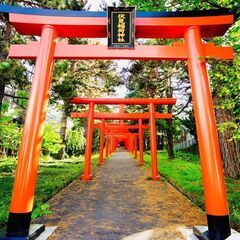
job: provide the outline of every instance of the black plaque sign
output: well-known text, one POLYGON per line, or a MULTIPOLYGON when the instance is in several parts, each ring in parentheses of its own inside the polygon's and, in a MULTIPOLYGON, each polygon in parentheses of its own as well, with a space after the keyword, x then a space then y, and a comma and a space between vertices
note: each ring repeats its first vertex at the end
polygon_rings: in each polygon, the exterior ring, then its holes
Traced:
POLYGON ((108 47, 111 48, 134 48, 135 42, 135 24, 136 12, 135 7, 108 7, 108 47))

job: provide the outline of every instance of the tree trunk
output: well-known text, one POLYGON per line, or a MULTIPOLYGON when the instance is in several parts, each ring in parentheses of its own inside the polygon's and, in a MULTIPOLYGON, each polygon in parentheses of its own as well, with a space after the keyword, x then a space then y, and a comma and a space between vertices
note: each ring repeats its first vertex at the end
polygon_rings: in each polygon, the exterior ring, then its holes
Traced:
MULTIPOLYGON (((173 137, 173 126, 172 121, 173 123, 172 119, 168 119, 167 122, 167 135, 168 151, 168 158, 170 159, 174 159, 175 157, 174 152, 173 148, 174 150, 173 137)), ((170 84, 167 90, 167 98, 172 98, 173 94, 171 85, 171 81, 170 79, 170 84)), ((168 105, 168 113, 172 113, 173 105, 168 105)))
POLYGON ((5 87, 5 83, 4 85, 3 80, 2 82, 0 77, 0 117, 2 113, 2 107, 4 95, 5 87))
POLYGON ((164 138, 163 134, 159 135, 157 137, 158 148, 159 150, 163 150, 164 148, 164 138))
MULTIPOLYGON (((240 155, 236 140, 232 139, 233 136, 233 135, 230 129, 226 129, 225 131, 218 131, 220 147, 222 158, 223 163, 224 173, 226 177, 231 177, 235 178, 240 177, 240 155), (232 140, 230 141, 231 138, 232 140)), ((234 122, 234 119, 231 112, 228 110, 223 109, 219 108, 220 109, 215 109, 215 113, 217 124, 219 124, 227 122, 234 122)), ((215 105, 218 105, 219 101, 218 95, 213 97, 215 105)))
POLYGON ((168 155, 169 159, 174 159, 175 157, 173 149, 174 149, 173 139, 172 126, 173 128, 172 123, 172 119, 168 119, 167 122, 168 129, 167 130, 167 134, 168 150, 168 155))
POLYGON ((60 160, 65 158, 66 142, 66 137, 67 121, 67 115, 66 111, 63 111, 61 121, 60 136, 62 140, 63 145, 62 149, 58 152, 57 158, 60 160))
POLYGON ((144 139, 145 151, 149 151, 150 150, 149 137, 146 137, 145 135, 144 139))

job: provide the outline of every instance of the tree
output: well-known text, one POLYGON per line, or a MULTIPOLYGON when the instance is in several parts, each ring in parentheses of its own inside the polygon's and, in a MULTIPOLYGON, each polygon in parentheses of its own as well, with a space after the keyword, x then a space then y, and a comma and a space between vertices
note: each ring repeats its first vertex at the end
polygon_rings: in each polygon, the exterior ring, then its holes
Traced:
POLYGON ((0 147, 4 155, 8 155, 7 154, 10 149, 11 153, 11 154, 16 153, 20 143, 21 133, 22 133, 21 129, 18 125, 18 124, 13 122, 12 120, 13 116, 11 115, 7 116, 1 116, 0 119, 0 147))
MULTIPOLYGON (((189 81, 186 77, 186 68, 183 62, 151 61, 143 62, 141 61, 134 61, 129 68, 124 71, 128 71, 128 76, 126 80, 129 93, 128 96, 131 97, 156 98, 164 98, 166 97, 171 98, 179 94, 180 90, 182 95, 188 100, 181 104, 177 107, 169 106, 156 106, 156 111, 163 112, 167 112, 171 113, 175 111, 179 114, 186 108, 190 102, 188 97, 189 81)), ((167 120, 167 124, 159 124, 158 126, 159 121, 157 121, 157 131, 159 134, 163 132, 165 133, 168 148, 167 147, 169 159, 173 159, 174 157, 173 147, 174 147, 173 141, 176 130, 172 120, 167 120)), ((145 42, 145 44, 165 44, 169 42, 165 40, 153 40, 145 42)), ((164 146, 163 141, 165 138, 162 134, 157 137, 158 142, 158 146, 164 146)), ((142 111, 147 110, 142 108, 142 111)), ((131 107, 133 109, 137 107, 131 107)))
POLYGON ((0 22, 1 20, 0 29, 0 43, 1 41, 0 48, 0 91, 0 115, 1 113, 3 100, 4 96, 10 97, 12 98, 16 98, 16 96, 13 96, 5 93, 6 86, 10 86, 13 89, 19 88, 22 89, 27 87, 29 83, 28 78, 28 72, 25 66, 18 61, 14 60, 7 60, 7 59, 9 44, 14 43, 23 43, 25 39, 16 33, 15 33, 13 29, 9 23, 4 17, 1 13, 0 15, 0 22))
MULTIPOLYGON (((120 83, 120 80, 111 61, 69 61, 64 60, 56 62, 53 77, 52 90, 52 94, 51 98, 53 102, 58 102, 59 107, 62 111, 61 128, 60 132, 62 140, 65 145, 66 141, 66 128, 67 118, 70 113, 73 109, 73 107, 69 105, 69 99, 75 96, 90 97, 99 97, 105 94, 110 94, 114 92, 114 87, 120 83), (59 104, 59 100, 62 100, 62 105, 59 104)), ((64 147, 59 154, 59 158, 64 158, 64 147)), ((79 106, 78 109, 82 110, 86 108, 86 106, 79 106)))
POLYGON ((213 89, 214 87, 213 97, 215 108, 216 122, 217 120, 220 146, 222 156, 225 175, 231 177, 240 177, 240 165, 239 140, 237 137, 238 128, 239 124, 239 103, 240 95, 239 91, 240 85, 240 78, 238 78, 232 63, 228 62, 219 63, 212 60, 216 63, 211 66, 210 74, 212 81, 213 89))
POLYGON ((78 127, 75 127, 69 131, 67 139, 67 152, 72 155, 81 154, 84 148, 86 140, 85 141, 84 132, 84 128, 80 126, 76 126, 78 127))
POLYGON ((186 116, 184 118, 180 119, 181 124, 183 125, 192 136, 194 136, 195 141, 197 142, 197 136, 195 120, 194 113, 193 109, 186 111, 186 116))
POLYGON ((43 136, 42 149, 43 153, 47 155, 56 155, 62 147, 62 141, 59 134, 56 132, 58 131, 60 126, 55 123, 56 122, 52 122, 50 123, 45 123, 43 136))

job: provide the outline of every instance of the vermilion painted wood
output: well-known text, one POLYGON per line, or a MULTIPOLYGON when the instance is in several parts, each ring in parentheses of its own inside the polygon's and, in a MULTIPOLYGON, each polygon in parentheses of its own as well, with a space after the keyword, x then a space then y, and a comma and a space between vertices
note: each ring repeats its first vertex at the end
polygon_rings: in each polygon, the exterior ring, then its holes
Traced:
POLYGON ((95 104, 99 104, 116 105, 120 104, 131 105, 148 105, 149 103, 153 103, 159 105, 172 105, 176 104, 177 99, 173 98, 160 98, 156 99, 144 98, 89 98, 73 97, 69 102, 69 103, 76 104, 88 104, 91 102, 93 102, 95 104))
POLYGON ((86 135, 86 139, 85 156, 85 160, 84 171, 82 176, 82 180, 84 181, 88 181, 91 180, 91 166, 92 148, 93 128, 94 120, 94 103, 92 102, 90 103, 89 104, 88 119, 86 135))
POLYGON ((229 214, 226 193, 226 188, 225 184, 219 143, 212 97, 207 73, 206 60, 203 56, 203 50, 201 38, 201 30, 197 27, 192 27, 186 32, 185 37, 188 46, 188 51, 189 57, 188 66, 190 77, 194 109, 197 131, 198 141, 201 161, 202 173, 207 213, 214 216, 226 216, 229 214))
MULTIPOLYGON (((69 38, 107 38, 107 17, 72 17, 31 15, 9 13, 9 19, 11 23, 20 34, 25 35, 36 35, 40 36, 43 25, 51 25, 55 27, 60 37, 69 38)), ((211 37, 223 35, 232 24, 234 20, 234 15, 228 14, 230 15, 216 16, 194 17, 175 17, 167 18, 169 17, 149 18, 136 18, 136 38, 182 38, 187 29, 192 26, 199 26, 202 31, 202 37, 211 37)))
POLYGON ((159 172, 158 171, 158 160, 157 153, 156 132, 156 124, 155 111, 155 107, 153 103, 150 103, 149 106, 150 120, 149 118, 150 126, 150 145, 151 151, 152 169, 152 176, 153 180, 160 180, 159 172))
POLYGON ((122 134, 124 133, 108 133, 108 135, 113 135, 119 137, 123 138, 122 137, 128 138, 130 134, 131 135, 135 133, 131 133, 129 132, 127 133, 122 134))
POLYGON ((140 165, 144 165, 144 149, 143 144, 144 146, 143 139, 143 127, 144 125, 142 123, 142 119, 140 119, 138 120, 139 132, 139 151, 140 157, 139 155, 140 165))
POLYGON ((136 134, 132 135, 134 136, 134 159, 138 159, 138 143, 137 139, 138 139, 136 134))
MULTIPOLYGON (((150 115, 149 113, 126 113, 122 114, 116 113, 101 113, 95 112, 94 115, 94 119, 98 119, 113 120, 132 120, 145 119, 149 119, 150 115)), ((168 113, 155 113, 155 118, 160 119, 170 119, 172 118, 172 114, 168 113)), ((88 118, 89 115, 88 112, 83 112, 81 113, 71 113, 71 117, 74 118, 88 118)))
MULTIPOLYGON (((188 58, 187 50, 186 45, 177 43, 172 46, 160 46, 138 45, 133 49, 108 49, 107 46, 101 45, 69 45, 66 43, 57 43, 54 55, 54 59, 71 59, 75 60, 88 59, 104 59, 108 60, 115 59, 126 59, 133 60, 131 59, 146 60, 187 60, 188 58)), ((9 58, 18 59, 29 59, 34 60, 37 56, 40 46, 38 42, 31 42, 30 44, 24 45, 11 45, 9 52, 9 58)), ((220 59, 233 59, 233 49, 230 47, 220 47, 213 44, 204 44, 204 56, 209 57, 220 59)))
MULTIPOLYGON (((109 130, 113 130, 116 129, 122 131, 124 129, 128 129, 126 130, 133 129, 139 129, 140 125, 130 125, 124 124, 126 125, 114 124, 108 124, 107 127, 109 130)), ((102 125, 101 123, 97 124, 94 124, 94 128, 96 128, 100 129, 102 125)), ((149 125, 142 125, 143 130, 144 129, 148 129, 149 127, 149 125)))
POLYGON ((100 128, 100 146, 99 161, 99 165, 102 165, 103 164, 103 160, 104 146, 104 141, 105 125, 105 121, 103 118, 102 121, 100 128))
POLYGON ((54 55, 55 42, 57 38, 57 33, 52 27, 46 26, 42 29, 41 41, 40 45, 41 45, 38 55, 30 93, 24 127, 23 135, 20 148, 18 162, 13 190, 10 211, 12 213, 30 213, 32 210, 35 190, 36 184, 39 161, 40 156, 44 121, 45 121, 51 78, 53 69, 54 55))

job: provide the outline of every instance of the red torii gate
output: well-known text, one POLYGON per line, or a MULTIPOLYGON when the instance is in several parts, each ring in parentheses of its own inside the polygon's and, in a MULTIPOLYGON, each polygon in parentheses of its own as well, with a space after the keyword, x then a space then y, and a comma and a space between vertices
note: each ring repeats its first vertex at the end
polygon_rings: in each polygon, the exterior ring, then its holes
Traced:
MULTIPOLYGON (((94 127, 99 129, 100 131, 100 148, 99 161, 99 165, 102 165, 103 163, 104 140, 103 138, 106 133, 108 129, 112 132, 116 129, 118 131, 113 133, 113 134, 117 135, 118 139, 124 139, 122 138, 126 139, 124 140, 119 140, 119 142, 124 142, 125 144, 125 148, 130 152, 134 151, 132 150, 134 149, 130 149, 128 141, 125 141, 129 138, 125 137, 127 132, 128 134, 130 129, 131 130, 138 130, 139 138, 139 155, 140 165, 144 165, 144 161, 143 142, 143 134, 146 129, 149 129, 149 125, 142 125, 142 119, 138 119, 138 125, 134 125, 122 124, 121 122, 118 124, 109 124, 105 125, 105 120, 103 119, 101 123, 95 124, 94 123, 94 127), (124 135, 119 136, 120 133, 121 135, 124 131, 124 135)), ((107 150, 105 156, 106 157, 108 157, 107 150)), ((107 147, 106 145, 105 150, 107 147)), ((106 143, 107 145, 107 140, 106 143)))
POLYGON ((147 13, 137 12, 136 23, 136 38, 183 38, 185 42, 174 44, 170 46, 138 46, 134 49, 126 50, 109 49, 105 46, 97 45, 69 45, 65 43, 57 43, 58 37, 69 38, 96 38, 107 37, 107 18, 106 13, 71 11, 61 11, 20 8, 0 4, 0 11, 7 15, 10 22, 19 34, 41 36, 40 42, 34 42, 24 45, 11 45, 9 52, 9 58, 22 59, 35 59, 36 63, 28 105, 23 134, 14 184, 7 228, 7 237, 26 237, 29 232, 41 147, 43 124, 45 120, 52 72, 54 65, 54 59, 128 59, 151 60, 182 60, 187 61, 189 71, 200 154, 208 225, 208 235, 219 240, 225 239, 231 234, 229 220, 229 215, 223 171, 212 100, 206 65, 206 57, 221 59, 233 59, 233 51, 231 47, 219 47, 203 42, 201 38, 219 36, 224 34, 234 21, 234 15, 225 11, 183 12, 145 12, 147 13))
MULTIPOLYGON (((72 113, 70 117, 77 118, 88 118, 86 137, 85 162, 84 172, 82 178, 82 180, 88 181, 91 180, 91 169, 92 147, 92 139, 94 124, 94 119, 107 120, 130 120, 149 119, 150 123, 150 138, 151 148, 152 170, 152 180, 161 180, 158 172, 157 159, 156 129, 155 124, 156 118, 164 119, 168 119, 172 118, 172 114, 168 113, 156 113, 154 107, 156 105, 173 105, 176 103, 176 99, 171 98, 159 99, 154 99, 134 98, 136 99, 126 98, 125 99, 117 98, 108 99, 102 98, 89 98, 73 97, 69 102, 73 104, 89 104, 89 111, 81 113, 72 113), (97 104, 120 105, 119 113, 100 113, 94 112, 94 106, 97 104), (149 105, 149 113, 124 113, 124 105, 149 105)), ((136 148, 136 138, 135 140, 135 150, 136 148)), ((140 139, 142 139, 142 130, 140 139)), ((103 146, 101 144, 101 152, 103 146)))

